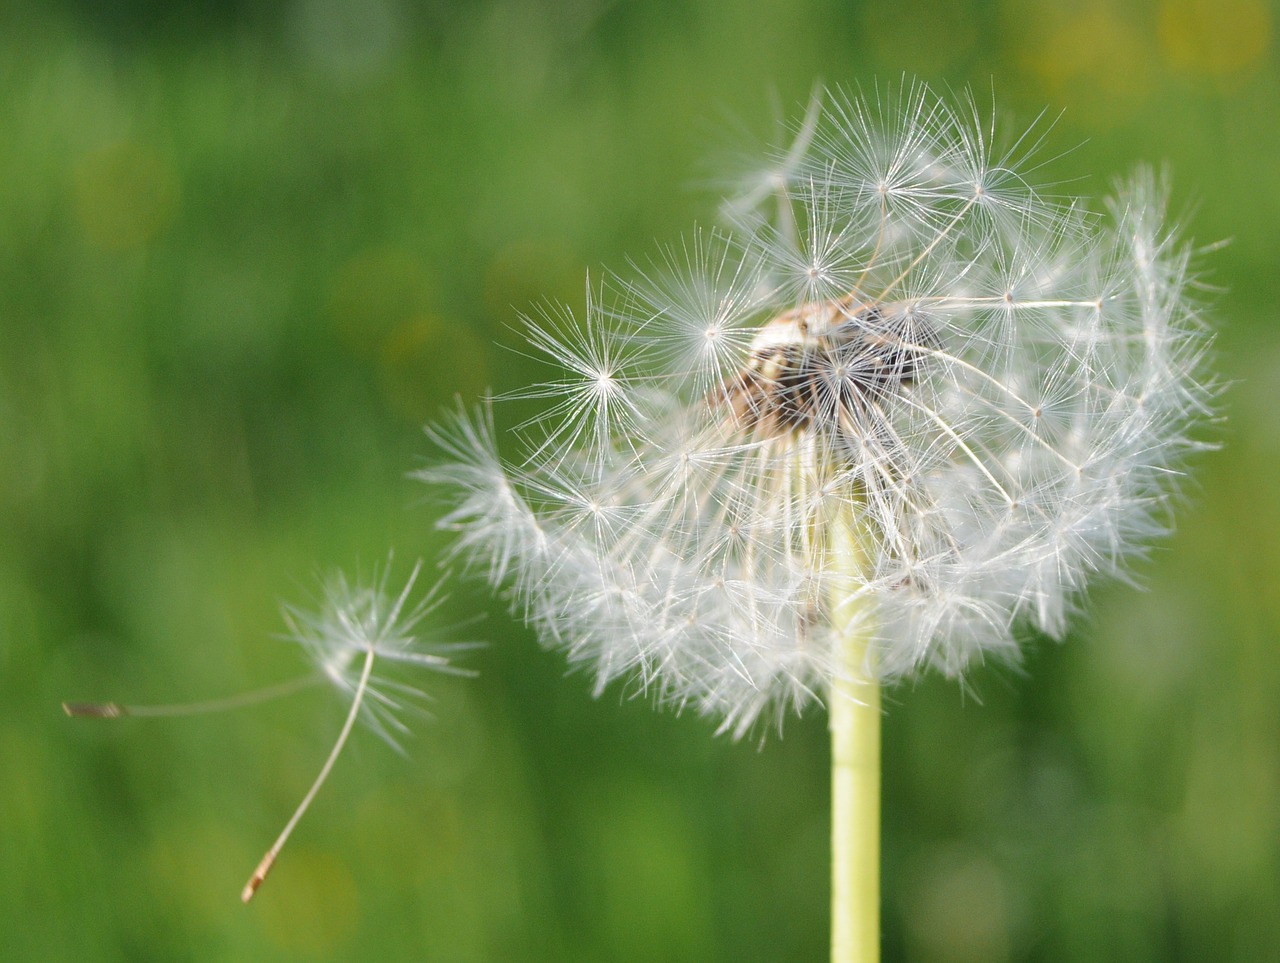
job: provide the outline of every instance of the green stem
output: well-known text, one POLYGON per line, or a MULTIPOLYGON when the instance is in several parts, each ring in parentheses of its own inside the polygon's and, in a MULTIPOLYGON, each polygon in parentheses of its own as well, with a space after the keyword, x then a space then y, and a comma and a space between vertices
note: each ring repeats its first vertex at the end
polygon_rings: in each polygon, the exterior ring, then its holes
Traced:
POLYGON ((832 963, 878 963, 880 956, 880 745, 881 711, 880 687, 871 672, 865 619, 856 618, 859 601, 853 594, 855 574, 862 569, 864 557, 856 534, 847 524, 833 523, 829 557, 835 575, 831 608, 836 637, 834 657, 835 669, 829 700, 829 721, 832 743, 832 963))

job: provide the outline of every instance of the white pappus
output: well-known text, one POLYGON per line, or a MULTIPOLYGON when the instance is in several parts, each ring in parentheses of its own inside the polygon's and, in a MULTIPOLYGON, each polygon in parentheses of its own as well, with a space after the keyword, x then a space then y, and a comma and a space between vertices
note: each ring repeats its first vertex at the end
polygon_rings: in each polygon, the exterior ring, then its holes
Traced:
POLYGON ((563 372, 525 395, 550 400, 548 413, 520 431, 525 449, 517 462, 499 457, 489 409, 465 410, 428 430, 442 453, 420 477, 446 491, 456 552, 511 589, 517 610, 553 646, 595 675, 597 692, 621 676, 666 704, 694 707, 734 734, 825 697, 842 665, 833 655, 837 632, 855 631, 868 640, 866 673, 888 682, 931 665, 952 676, 985 657, 1016 658, 1021 623, 1059 637, 1088 577, 1117 572, 1168 526, 1173 480, 1215 395, 1203 361, 1209 341, 1190 287, 1190 249, 1165 222, 1165 186, 1150 171, 1139 171, 1096 213, 1074 198, 1052 196, 1029 183, 1040 134, 1024 134, 1008 152, 995 153, 992 133, 970 101, 955 107, 920 84, 864 96, 833 92, 815 101, 787 144, 725 204, 726 226, 696 233, 627 280, 591 287, 584 320, 550 309, 529 321, 529 342, 563 372), (831 526, 854 533, 857 561, 832 568, 831 526))

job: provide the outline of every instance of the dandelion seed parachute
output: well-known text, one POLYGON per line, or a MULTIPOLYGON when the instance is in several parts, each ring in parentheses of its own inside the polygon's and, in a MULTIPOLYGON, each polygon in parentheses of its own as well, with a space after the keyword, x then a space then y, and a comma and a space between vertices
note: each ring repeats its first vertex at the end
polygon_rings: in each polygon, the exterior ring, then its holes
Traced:
POLYGON ((421 704, 429 698, 424 691, 394 677, 387 667, 414 668, 464 676, 474 674, 451 663, 450 654, 476 647, 471 643, 428 643, 421 637, 420 624, 443 602, 439 582, 415 604, 408 602, 422 565, 418 562, 398 596, 387 593, 387 569, 371 583, 353 583, 339 572, 325 583, 323 604, 317 612, 289 606, 284 611, 292 639, 304 649, 316 673, 231 696, 197 702, 163 705, 124 705, 114 702, 63 702, 63 707, 68 716, 104 719, 132 717, 176 717, 226 711, 270 701, 321 681, 333 684, 350 703, 347 717, 321 769, 287 823, 256 868, 240 894, 244 903, 252 899, 270 871, 284 846, 327 778, 360 718, 399 752, 398 738, 410 732, 402 714, 410 710, 423 711, 421 704))
POLYGON ((918 84, 865 99, 835 92, 809 110, 791 145, 725 202, 726 227, 696 234, 629 280, 590 288, 584 323, 553 310, 530 322, 530 342, 564 373, 527 396, 553 399, 549 415, 523 427, 524 458, 509 464, 498 456, 490 410, 462 411, 428 431, 444 454, 420 475, 453 500, 441 526, 457 532, 456 551, 512 591, 518 610, 551 645, 594 674, 597 692, 622 677, 671 706, 696 708, 740 736, 764 714, 782 716, 824 696, 843 669, 834 657, 833 607, 852 601, 842 629, 868 637, 875 674, 887 682, 932 666, 952 676, 988 656, 1016 660, 1021 623, 1059 637, 1088 577, 1117 572, 1165 529, 1177 466, 1195 444, 1190 429, 1211 407, 1213 389, 1202 369, 1208 339, 1191 296, 1190 251, 1165 223, 1166 188, 1147 170, 1119 186, 1104 215, 1031 186, 1038 134, 1028 133, 1001 155, 972 105, 958 109, 918 84), (857 574, 831 572, 823 542, 834 518, 856 530, 863 561, 857 574))
POLYGON ((361 717, 394 748, 401 749, 395 736, 409 732, 399 715, 408 701, 426 698, 419 689, 375 673, 375 665, 381 661, 454 674, 469 674, 450 664, 446 651, 469 647, 464 644, 427 648, 421 644, 417 631, 418 624, 439 604, 438 585, 412 608, 405 607, 421 567, 418 563, 400 595, 393 597, 385 591, 386 572, 373 585, 355 585, 339 574, 326 583, 324 607, 317 614, 290 607, 284 611, 293 637, 308 653, 322 677, 337 686, 351 701, 347 717, 329 754, 311 786, 242 889, 241 898, 246 903, 252 899, 272 869, 282 849, 328 777, 356 723, 361 717))

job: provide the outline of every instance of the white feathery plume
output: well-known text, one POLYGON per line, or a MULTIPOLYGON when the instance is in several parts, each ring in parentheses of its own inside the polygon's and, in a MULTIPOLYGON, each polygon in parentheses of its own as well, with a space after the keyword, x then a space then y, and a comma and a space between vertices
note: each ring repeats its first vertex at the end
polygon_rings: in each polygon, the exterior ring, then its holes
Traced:
POLYGON ((739 737, 766 713, 778 717, 827 696, 847 668, 835 654, 841 633, 868 639, 865 672, 888 682, 931 666, 953 676, 985 658, 1017 659, 1020 624, 1060 637, 1089 577, 1117 572, 1168 524, 1176 473, 1215 394, 1203 366, 1208 338, 1190 293, 1190 251, 1165 222, 1166 186, 1145 169, 1120 186, 1101 214, 1076 199, 1050 196, 1029 182, 1040 135, 1033 129, 1000 155, 973 105, 958 110, 920 84, 866 98, 835 92, 809 109, 792 143, 725 205, 726 228, 699 232, 627 281, 594 286, 582 325, 557 312, 530 323, 530 343, 563 369, 563 377, 526 395, 552 399, 548 418, 523 427, 526 456, 514 464, 499 457, 490 411, 460 412, 428 431, 444 454, 420 477, 445 489, 452 504, 441 525, 457 533, 456 551, 512 592, 517 609, 546 641, 595 675, 596 691, 623 677, 666 704, 693 707, 739 737), (856 571, 830 569, 831 530, 837 524, 852 532, 859 551, 856 571))

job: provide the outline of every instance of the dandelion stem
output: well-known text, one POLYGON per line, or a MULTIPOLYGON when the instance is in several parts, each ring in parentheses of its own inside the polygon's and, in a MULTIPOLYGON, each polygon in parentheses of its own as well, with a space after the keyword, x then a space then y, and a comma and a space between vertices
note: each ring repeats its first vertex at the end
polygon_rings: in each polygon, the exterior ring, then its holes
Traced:
POLYGON ((314 782, 277 838, 260 862, 241 892, 242 902, 247 903, 251 900, 272 868, 277 857, 293 831, 327 778, 354 726, 370 679, 376 653, 375 648, 371 643, 366 649, 361 675, 353 694, 350 710, 337 739, 314 782))
POLYGON ((832 744, 832 963, 878 963, 880 956, 880 751, 881 705, 879 684, 871 674, 866 621, 856 617, 860 599, 852 591, 855 578, 865 565, 865 556, 854 528, 836 521, 830 528, 829 562, 833 575, 832 619, 836 634, 835 668, 829 701, 829 722, 832 744))

